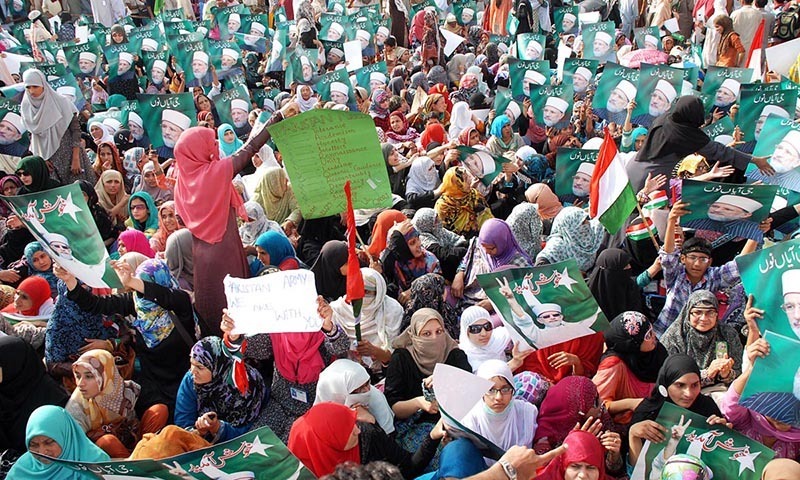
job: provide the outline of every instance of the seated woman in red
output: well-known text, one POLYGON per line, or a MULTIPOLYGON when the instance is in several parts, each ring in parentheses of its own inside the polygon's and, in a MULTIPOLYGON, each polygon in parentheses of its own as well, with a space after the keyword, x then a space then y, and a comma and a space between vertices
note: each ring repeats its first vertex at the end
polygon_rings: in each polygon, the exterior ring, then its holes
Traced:
POLYGON ((604 345, 604 338, 602 333, 595 333, 537 350, 525 358, 521 366, 515 372, 531 371, 542 375, 553 383, 557 383, 564 378, 573 375, 592 377, 596 373, 604 345))

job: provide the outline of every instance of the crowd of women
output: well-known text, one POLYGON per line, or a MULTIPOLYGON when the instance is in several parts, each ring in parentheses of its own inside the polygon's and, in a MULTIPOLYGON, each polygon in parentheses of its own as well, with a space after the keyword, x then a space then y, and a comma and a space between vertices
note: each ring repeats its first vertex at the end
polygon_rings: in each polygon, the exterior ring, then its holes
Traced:
MULTIPOLYGON (((630 475, 646 441, 662 443, 671 435, 655 420, 665 402, 678 405, 774 449, 777 459, 764 470, 764 479, 800 479, 800 428, 750 410, 739 401, 756 359, 771 354, 758 323, 763 314, 745 295, 733 258, 761 247, 757 242, 706 231, 683 231, 677 224, 690 207, 675 196, 682 178, 739 182, 750 162, 768 179, 774 172, 767 161, 713 141, 699 128, 720 118, 708 117, 698 96, 683 96, 647 130, 631 122, 632 103, 624 125, 606 122, 592 111, 592 94, 576 94, 573 120, 563 130, 538 125, 529 99, 498 112, 491 108, 498 87, 509 87, 509 46, 490 42, 490 35, 506 35, 508 17, 518 20, 516 33, 542 32, 548 35, 547 55, 554 68, 557 36, 550 31, 553 10, 544 2, 492 0, 471 25, 459 25, 447 4, 412 11, 408 2, 389 2, 384 13, 392 27, 365 62, 385 61, 391 74, 373 85, 355 85, 355 108, 373 117, 392 193, 392 208, 355 211, 365 296, 359 316, 346 299, 349 254, 344 216, 306 219, 291 187, 308 179, 290 177, 266 127, 315 108, 348 109, 322 100, 309 83, 282 88, 283 72, 265 72, 265 55, 248 51, 244 78, 251 89, 279 92, 250 112, 251 132, 222 122, 213 100, 221 87, 193 88, 199 126, 185 129, 168 158, 138 144, 131 126, 85 121, 92 115, 52 88, 45 74, 33 67, 16 79, 25 87, 19 114, 30 137, 29 149, 0 180, 4 196, 34 194, 77 182, 123 287, 114 291, 91 288, 58 263, 33 236, 5 201, 0 207, 4 223, 0 245, 0 478, 86 478, 39 455, 86 462, 163 457, 214 445, 267 425, 316 477, 355 478, 360 463, 391 478, 468 478, 623 479, 630 475), (517 344, 479 282, 479 274, 552 264, 574 258, 610 328, 535 351, 517 344), (626 167, 641 205, 668 188, 674 196, 657 249, 651 241, 608 234, 588 212, 587 197, 555 195, 555 156, 560 147, 599 149, 605 129, 630 157, 626 167), (320 332, 241 335, 227 310, 222 281, 227 274, 241 279, 301 268, 314 272, 320 332), (499 460, 486 458, 473 443, 444 428, 435 394, 434 367, 441 363, 471 372, 493 385, 460 422, 507 452, 499 460), (457 146, 473 147, 508 159, 498 177, 486 186, 459 158, 457 146), (440 27, 465 38, 453 55, 444 56, 440 27), (255 122, 262 110, 270 114, 266 125, 255 122)), ((319 16, 329 5, 305 1, 269 6, 247 5, 255 12, 280 8, 296 26, 293 41, 322 50, 317 74, 344 67, 342 52, 318 42, 319 16)), ((684 454, 661 461, 662 478, 709 478, 714 466, 684 454)), ((92 94, 113 110, 138 93, 140 87, 94 80, 92 94)), ((787 205, 760 225, 767 238, 781 239, 774 229, 798 217, 800 205, 787 205)), ((149 93, 181 93, 185 88, 183 75, 169 62, 164 83, 140 89, 149 93)), ((215 9, 237 3, 211 0, 202 9, 194 2, 172 2, 188 16, 213 21, 215 9)), ((73 42, 77 12, 64 12, 55 39, 73 42)), ((621 52, 630 50, 630 26, 622 15, 616 40, 621 52)), ((672 18, 673 5, 657 1, 654 23, 672 18)), ((124 43, 128 29, 114 24, 109 42, 124 43)), ((664 45, 681 44, 691 32, 664 35, 664 45)), ((684 44, 663 53, 667 62, 681 61, 684 44)))

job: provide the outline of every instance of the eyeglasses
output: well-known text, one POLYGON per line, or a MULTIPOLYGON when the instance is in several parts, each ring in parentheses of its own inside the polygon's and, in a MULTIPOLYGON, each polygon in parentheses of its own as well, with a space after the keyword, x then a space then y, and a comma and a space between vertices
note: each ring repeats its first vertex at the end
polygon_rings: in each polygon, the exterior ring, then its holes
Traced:
POLYGON ((700 263, 704 264, 708 263, 711 259, 710 257, 706 256, 687 255, 686 254, 685 259, 692 263, 700 263))
POLYGON ((794 303, 785 303, 780 306, 780 307, 785 313, 789 314, 793 314, 796 312, 800 311, 800 304, 794 303))
POLYGON ((147 209, 147 205, 137 204, 135 205, 131 205, 130 208, 133 211, 147 209))
POLYGON ((509 386, 508 386, 498 389, 494 388, 490 388, 487 393, 487 395, 491 396, 495 396, 499 393, 504 396, 506 396, 510 395, 514 392, 514 388, 509 386))
POLYGON ((689 312, 691 316, 696 318, 707 317, 717 317, 718 313, 716 309, 696 309, 689 312))
POLYGON ((22 170, 18 170, 16 173, 16 175, 21 177, 22 176, 30 176, 30 173, 26 171, 22 170))
POLYGON ((492 322, 488 322, 480 325, 472 325, 468 326, 468 332, 472 334, 477 334, 481 333, 481 330, 486 330, 484 331, 488 332, 492 331, 493 327, 492 322))

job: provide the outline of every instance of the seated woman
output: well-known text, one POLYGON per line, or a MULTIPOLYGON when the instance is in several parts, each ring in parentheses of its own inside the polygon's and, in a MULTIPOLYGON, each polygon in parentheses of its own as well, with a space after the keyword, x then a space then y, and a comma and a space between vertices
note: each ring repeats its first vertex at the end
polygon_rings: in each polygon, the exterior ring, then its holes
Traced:
POLYGON ((615 248, 607 248, 598 255, 595 263, 597 268, 593 270, 587 282, 590 290, 606 317, 612 319, 625 312, 643 312, 645 307, 644 301, 641 290, 632 276, 631 264, 633 257, 626 251, 615 248))
POLYGON ((536 266, 557 263, 573 257, 582 272, 589 272, 594 266, 595 258, 605 231, 599 221, 590 218, 587 212, 577 207, 564 207, 554 219, 551 232, 544 248, 536 257, 536 266))
MULTIPOLYGON (((459 348, 465 352, 473 372, 476 372, 483 363, 490 360, 500 360, 505 362, 507 357, 506 352, 512 343, 506 327, 493 327, 489 312, 482 307, 475 305, 467 308, 461 313, 459 344, 459 348)), ((520 365, 513 365, 511 370, 516 369, 520 365)))
POLYGON ((317 293, 329 302, 333 301, 345 295, 348 254, 348 248, 346 242, 338 240, 329 240, 323 245, 318 257, 310 269, 314 274, 317 293))
POLYGON ((245 144, 237 137, 233 127, 227 123, 222 123, 217 129, 217 137, 219 145, 219 151, 220 158, 224 158, 229 157, 245 144))
POLYGON ((525 144, 519 134, 513 131, 511 120, 505 115, 498 115, 492 122, 490 129, 490 137, 486 144, 486 149, 494 155, 501 156, 508 152, 514 153, 525 144))
POLYGON ((51 257, 44 249, 40 243, 37 241, 28 244, 25 248, 25 259, 28 267, 27 270, 28 275, 41 277, 48 281, 51 291, 51 297, 55 298, 57 295, 57 285, 58 279, 53 273, 53 262, 51 257))
POLYGON ((676 319, 661 337, 661 341, 670 354, 687 354, 695 360, 700 368, 701 376, 701 385, 706 393, 726 391, 727 387, 741 371, 742 347, 738 334, 734 328, 718 321, 718 302, 716 296, 707 290, 697 290, 692 292, 676 319))
POLYGON ((162 168, 158 163, 158 158, 155 154, 151 153, 141 165, 142 174, 140 183, 134 188, 133 193, 144 193, 148 194, 156 205, 160 205, 164 202, 175 199, 173 189, 166 182, 162 168))
POLYGON ((337 465, 346 462, 365 464, 374 461, 385 461, 398 466, 403 478, 416 478, 435 455, 438 446, 444 434, 443 428, 437 428, 431 431, 421 443, 413 454, 405 450, 391 440, 381 428, 361 421, 356 410, 337 403, 326 402, 315 405, 305 414, 293 423, 287 445, 291 453, 297 457, 316 477, 322 477, 333 472, 337 465))
POLYGON ((35 348, 41 347, 45 339, 45 328, 54 308, 54 303, 51 297, 51 291, 48 282, 43 277, 33 276, 22 281, 17 288, 13 303, 4 308, 0 312, 0 331, 8 335, 18 336, 26 340, 35 348))
POLYGON ((219 337, 206 337, 197 342, 192 348, 190 356, 191 368, 184 376, 179 389, 176 402, 174 423, 180 427, 194 431, 211 443, 225 442, 249 431, 261 412, 262 407, 268 400, 269 392, 261 375, 255 368, 245 363, 241 357, 247 345, 230 350, 219 337))
POLYGON ((403 148, 407 149, 414 145, 420 134, 414 128, 410 127, 409 123, 404 113, 398 109, 389 114, 389 125, 390 129, 385 132, 387 142, 393 145, 398 145, 403 148))
POLYGON ((563 441, 570 447, 567 451, 554 459, 535 477, 539 480, 573 480, 577 479, 596 480, 606 480, 606 466, 609 457, 620 458, 620 445, 619 436, 615 437, 608 432, 599 438, 590 432, 582 430, 572 430, 563 441))
MULTIPOLYGON (((401 331, 400 327, 403 317, 403 308, 397 301, 387 295, 387 288, 384 278, 376 271, 369 268, 362 268, 361 273, 363 278, 365 295, 363 299, 360 318, 361 340, 358 344, 357 351, 362 357, 369 357, 374 361, 379 362, 375 367, 379 369, 380 364, 387 365, 391 359, 392 343, 401 331)), ((331 303, 331 319, 347 335, 351 342, 356 341, 356 319, 353 313, 353 307, 342 297, 331 303)))
POLYGON ((493 217, 490 208, 481 194, 472 187, 470 175, 464 167, 451 167, 445 174, 440 188, 441 196, 436 202, 434 208, 444 228, 456 234, 470 238, 476 235, 484 222, 493 217))
POLYGON ((92 165, 92 168, 98 178, 101 176, 104 171, 111 170, 115 170, 122 173, 124 170, 117 148, 113 141, 101 142, 97 148, 97 155, 92 165))
POLYGON ((668 356, 667 349, 657 340, 650 321, 640 312, 629 311, 620 314, 611 321, 610 326, 604 333, 607 348, 602 357, 593 381, 609 413, 617 424, 625 425, 629 423, 635 409, 652 391, 660 368, 668 356))
POLYGON ((426 274, 435 273, 440 275, 441 271, 438 260, 434 255, 423 248, 419 238, 419 234, 413 226, 410 221, 406 220, 395 228, 390 234, 386 249, 381 257, 382 272, 387 281, 389 295, 398 299, 401 304, 405 304, 409 301, 411 283, 416 279, 426 274))
POLYGON ((389 236, 393 227, 406 221, 407 217, 400 211, 393 209, 388 209, 379 213, 375 220, 370 237, 369 242, 365 249, 368 254, 375 259, 378 259, 386 248, 389 236))
MULTIPOLYGON (((513 397, 515 391, 513 374, 504 360, 490 359, 482 363, 476 372, 477 376, 491 381, 493 385, 478 403, 473 407, 462 421, 463 425, 481 435, 505 451, 516 445, 524 446, 529 448, 533 446, 533 440, 537 427, 536 419, 538 412, 537 407, 521 399, 513 397)), ((493 464, 494 460, 486 458, 487 465, 493 464)))
POLYGON ((433 208, 438 197, 440 196, 441 192, 438 188, 441 182, 436 162, 428 156, 421 156, 414 159, 409 171, 405 189, 405 196, 411 209, 429 208, 433 208))
POLYGON ((64 480, 87 480, 96 478, 95 474, 79 472, 61 464, 42 459, 32 454, 41 454, 66 460, 86 462, 107 462, 111 460, 104 451, 88 439, 77 423, 64 408, 57 406, 42 406, 34 411, 28 420, 25 435, 25 441, 28 451, 17 460, 8 472, 8 478, 44 478, 64 480))
POLYGON ((155 258, 155 253, 151 247, 145 234, 138 230, 128 229, 120 233, 117 243, 117 249, 120 256, 130 252, 140 253, 148 258, 155 258))
POLYGON ((189 291, 193 291, 194 287, 193 266, 192 238, 190 230, 184 228, 179 230, 168 238, 165 251, 165 259, 170 269, 172 275, 179 284, 182 289, 189 291))
POLYGON ((150 238, 150 245, 153 251, 157 253, 163 252, 166 247, 166 242, 171 235, 180 229, 184 228, 176 214, 175 205, 174 201, 166 201, 158 209, 158 213, 159 227, 155 234, 150 238))
POLYGON ((295 270, 301 268, 300 262, 295 255, 295 251, 290 241, 282 231, 280 232, 269 230, 258 237, 254 244, 258 260, 260 264, 259 272, 269 266, 277 267, 280 271, 291 270, 295 270))
POLYGON ((539 216, 542 220, 542 232, 545 236, 550 235, 552 228, 553 222, 556 217, 564 207, 548 185, 543 183, 538 183, 531 186, 526 190, 525 195, 527 202, 536 205, 539 216))
POLYGON ((169 414, 167 406, 163 404, 156 404, 147 408, 141 416, 141 423, 137 416, 135 410, 141 388, 137 383, 124 380, 119 372, 112 354, 104 350, 89 350, 79 357, 72 365, 76 386, 66 407, 67 412, 76 420, 88 437, 113 458, 127 458, 144 433, 156 433, 167 424, 169 414))
POLYGON ((267 217, 261 205, 252 200, 244 203, 244 207, 248 218, 243 222, 239 228, 239 233, 244 246, 248 246, 253 245, 256 239, 262 234, 270 230, 278 232, 283 231, 279 224, 267 217))
POLYGON ((113 226, 121 226, 128 218, 128 204, 129 196, 125 191, 123 175, 119 172, 115 170, 106 170, 101 174, 98 182, 94 189, 98 199, 99 205, 103 208, 110 218, 113 226))
POLYGON ((126 226, 144 233, 148 239, 155 234, 159 227, 158 218, 158 211, 153 199, 147 192, 136 192, 128 198, 128 214, 129 218, 124 222, 126 226))
POLYGON ((413 281, 411 285, 409 302, 405 305, 403 319, 400 329, 402 331, 406 329, 410 325, 413 314, 421 308, 430 308, 440 313, 444 321, 445 329, 452 338, 459 337, 459 317, 458 310, 446 301, 446 290, 445 280, 440 274, 426 274, 413 281))
POLYGON ((467 250, 469 245, 466 239, 444 228, 435 211, 431 208, 420 208, 416 212, 412 220, 414 226, 420 234, 420 241, 425 249, 435 255, 439 259, 442 270, 442 276, 451 281, 456 274, 459 265, 467 250))
POLYGON ((340 359, 333 362, 320 374, 316 392, 315 405, 325 402, 332 402, 342 404, 357 411, 360 420, 377 425, 389 436, 395 431, 394 422, 394 415, 383 393, 371 385, 369 373, 362 365, 347 359, 340 359))
POLYGON ((524 202, 515 206, 506 220, 515 238, 522 249, 531 259, 535 259, 542 248, 542 233, 543 227, 542 220, 538 212, 538 208, 532 204, 524 202))
POLYGON ((288 236, 294 234, 303 219, 294 193, 289 183, 289 179, 285 170, 278 167, 270 167, 262 176, 256 188, 253 200, 260 204, 269 219, 279 223, 288 236))
MULTIPOLYGON (((85 180, 78 180, 77 182, 81 188, 84 198, 91 212, 92 217, 96 224, 100 235, 107 248, 115 242, 122 227, 117 227, 112 220, 108 213, 99 203, 99 197, 95 188, 91 183, 85 180)), ((127 200, 127 196, 122 204, 121 210, 124 211, 127 200)), ((122 225, 122 221, 118 223, 122 225)))

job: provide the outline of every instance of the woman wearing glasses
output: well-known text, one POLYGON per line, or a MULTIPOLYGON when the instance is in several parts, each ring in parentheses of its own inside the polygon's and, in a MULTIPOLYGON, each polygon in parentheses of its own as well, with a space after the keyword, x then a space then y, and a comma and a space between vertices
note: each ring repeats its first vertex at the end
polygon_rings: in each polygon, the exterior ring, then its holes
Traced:
MULTIPOLYGON (((506 362, 507 357, 506 353, 512 346, 512 341, 505 326, 494 327, 488 311, 482 307, 476 305, 466 308, 461 315, 461 324, 459 342, 459 348, 466 353, 473 372, 477 372, 482 365, 491 360, 498 360, 506 362)), ((535 350, 528 350, 520 353, 514 344, 511 359, 507 361, 508 368, 515 370, 521 366, 525 357, 535 350)))

